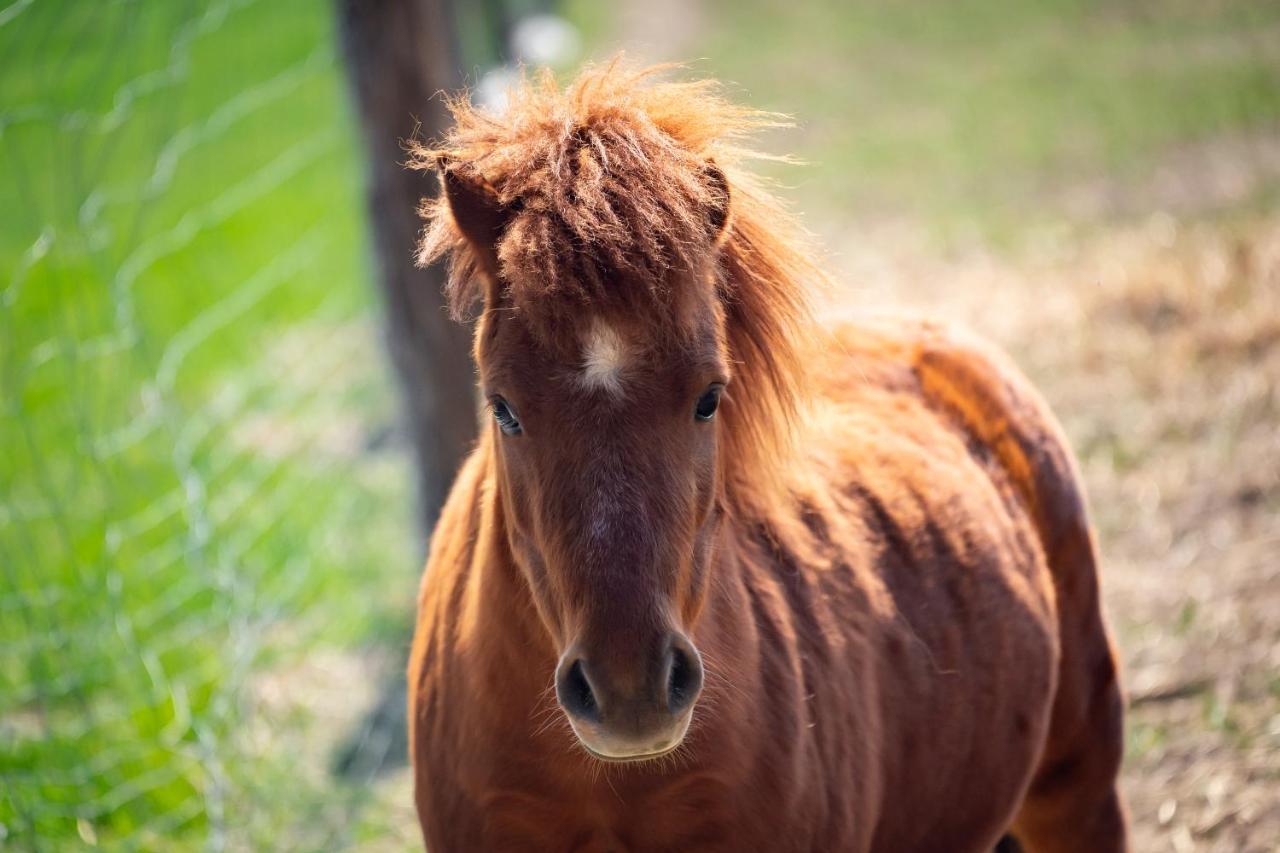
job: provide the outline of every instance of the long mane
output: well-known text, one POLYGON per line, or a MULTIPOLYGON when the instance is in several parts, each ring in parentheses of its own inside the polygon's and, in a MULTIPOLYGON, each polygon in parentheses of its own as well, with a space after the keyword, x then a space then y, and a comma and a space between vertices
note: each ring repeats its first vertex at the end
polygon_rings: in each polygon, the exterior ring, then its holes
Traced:
MULTIPOLYGON (((668 299, 676 273, 702 271, 722 302, 734 375, 722 411, 727 499, 739 511, 758 506, 787 458, 795 415, 805 396, 804 343, 810 336, 809 288, 823 280, 803 229, 744 164, 763 157, 743 144, 753 132, 781 124, 780 117, 732 104, 713 80, 673 81, 665 78, 670 65, 636 69, 616 60, 586 69, 563 91, 549 72, 522 81, 510 95, 509 107, 501 113, 485 112, 463 97, 448 102, 456 126, 434 144, 411 143, 411 167, 433 170, 444 161, 487 186, 512 215, 495 248, 503 287, 513 307, 532 323, 548 322, 587 303, 668 299), (719 241, 708 238, 708 212, 725 203, 717 169, 729 187, 728 219, 719 241)), ((482 259, 463 237, 443 201, 425 201, 422 210, 426 224, 419 249, 420 265, 449 258, 447 300, 454 317, 463 318, 484 293, 482 259)))

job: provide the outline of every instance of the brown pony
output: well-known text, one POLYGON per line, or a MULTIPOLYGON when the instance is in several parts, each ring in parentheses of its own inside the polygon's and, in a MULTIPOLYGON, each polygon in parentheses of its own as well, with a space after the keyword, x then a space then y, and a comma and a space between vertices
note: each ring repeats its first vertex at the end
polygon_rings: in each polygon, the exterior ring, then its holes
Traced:
POLYGON ((998 353, 932 323, 895 322, 820 332, 808 315, 806 294, 821 277, 791 220, 743 170, 742 136, 772 119, 728 104, 710 82, 672 83, 616 65, 587 71, 564 93, 548 78, 524 85, 501 116, 453 103, 456 127, 438 147, 414 150, 416 166, 441 170, 443 199, 427 206, 422 262, 451 256, 450 304, 460 317, 479 302, 474 351, 489 424, 454 485, 431 546, 408 673, 417 810, 431 851, 985 851, 1009 832, 1029 851, 1124 851, 1127 825, 1115 781, 1122 750, 1122 701, 1112 649, 1100 610, 1095 550, 1077 473, 1060 431, 1041 399, 998 353))

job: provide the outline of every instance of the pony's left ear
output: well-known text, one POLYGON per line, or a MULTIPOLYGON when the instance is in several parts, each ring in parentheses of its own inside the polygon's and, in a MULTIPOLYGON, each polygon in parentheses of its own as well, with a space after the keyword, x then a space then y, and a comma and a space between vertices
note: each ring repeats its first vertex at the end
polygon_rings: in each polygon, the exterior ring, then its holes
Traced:
POLYGON ((482 178, 466 167, 442 156, 436 161, 441 180, 443 195, 453 220, 461 233, 479 257, 487 272, 495 276, 498 271, 497 244, 510 219, 511 211, 501 203, 496 192, 482 178))
POLYGON ((718 245, 726 238, 731 216, 731 195, 727 178, 715 162, 708 160, 704 168, 704 172, 712 197, 712 201, 707 214, 709 228, 713 243, 718 245))

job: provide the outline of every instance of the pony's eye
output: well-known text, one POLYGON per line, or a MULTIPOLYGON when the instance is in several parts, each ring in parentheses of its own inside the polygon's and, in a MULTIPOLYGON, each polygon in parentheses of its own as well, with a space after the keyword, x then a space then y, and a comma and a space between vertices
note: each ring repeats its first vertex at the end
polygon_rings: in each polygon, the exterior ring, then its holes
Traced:
POLYGON ((491 408, 495 419, 502 432, 507 435, 519 435, 522 430, 519 422, 506 400, 499 396, 494 396, 491 400, 491 408))
POLYGON ((709 387, 698 400, 695 409, 695 418, 700 421, 710 421, 714 416, 718 407, 723 386, 717 383, 709 387))

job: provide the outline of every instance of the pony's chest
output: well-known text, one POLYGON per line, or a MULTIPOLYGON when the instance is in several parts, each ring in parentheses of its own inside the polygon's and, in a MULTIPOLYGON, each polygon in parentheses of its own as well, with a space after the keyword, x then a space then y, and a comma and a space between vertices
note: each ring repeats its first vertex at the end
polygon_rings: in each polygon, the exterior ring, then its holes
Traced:
MULTIPOLYGON (((545 786, 540 790, 520 789, 492 790, 477 802, 483 849, 518 851, 564 850, 585 853, 652 853, 673 850, 717 851, 742 850, 733 808, 728 798, 709 797, 694 790, 679 790, 677 786, 638 792, 616 778, 611 784, 622 791, 610 791, 602 769, 600 782, 607 790, 601 793, 593 784, 578 791, 545 786)), ((466 844, 476 844, 474 836, 466 844)))

